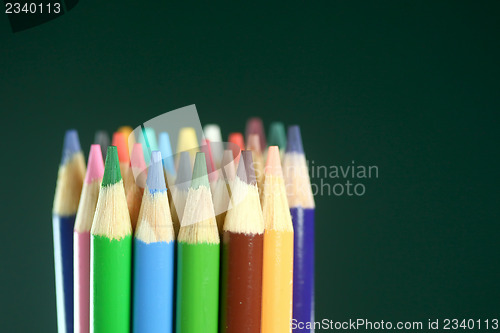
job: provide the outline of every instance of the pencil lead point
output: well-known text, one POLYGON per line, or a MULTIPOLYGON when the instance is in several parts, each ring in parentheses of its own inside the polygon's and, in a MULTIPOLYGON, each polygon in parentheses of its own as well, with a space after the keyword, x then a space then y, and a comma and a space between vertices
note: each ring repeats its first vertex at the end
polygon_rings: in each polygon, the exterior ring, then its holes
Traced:
POLYGON ((191 189, 197 189, 202 186, 210 188, 208 179, 207 168, 205 158, 205 154, 200 152, 196 153, 195 165, 194 163, 193 174, 191 184, 191 189))
POLYGON ((118 156, 117 150, 116 146, 109 146, 107 151, 104 172, 102 184, 102 188, 103 187, 118 183, 122 179, 120 171, 118 156))

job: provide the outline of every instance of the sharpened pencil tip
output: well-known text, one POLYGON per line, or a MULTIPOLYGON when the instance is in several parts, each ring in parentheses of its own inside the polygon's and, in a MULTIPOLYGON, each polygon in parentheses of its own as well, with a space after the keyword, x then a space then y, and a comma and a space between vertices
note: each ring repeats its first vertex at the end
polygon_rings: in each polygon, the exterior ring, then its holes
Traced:
POLYGON ((207 170, 210 182, 212 182, 216 180, 217 173, 216 172, 211 149, 210 145, 210 141, 206 139, 205 139, 203 140, 202 141, 202 146, 200 147, 200 151, 204 153, 206 158, 207 170))
POLYGON ((94 138, 94 144, 98 144, 100 145, 103 159, 105 159, 108 146, 110 145, 110 141, 109 136, 107 131, 101 130, 99 130, 95 133, 94 138))
POLYGON ((287 141, 285 127, 283 123, 281 122, 271 122, 270 127, 268 139, 268 145, 272 146, 275 145, 279 147, 281 149, 285 149, 287 141))
POLYGON ((148 165, 150 162, 151 151, 158 150, 158 145, 156 137, 156 133, 154 129, 150 127, 143 127, 141 132, 139 135, 139 139, 138 141, 143 144, 143 148, 145 163, 148 165))
POLYGON ((63 165, 67 163, 73 156, 75 154, 81 152, 80 142, 79 141, 78 133, 75 129, 71 129, 66 131, 64 139, 62 156, 61 163, 63 165))
POLYGON ((143 170, 146 168, 142 146, 140 143, 135 143, 133 147, 130 160, 131 166, 131 167, 143 170))
POLYGON ((198 152, 196 155, 196 157, 193 170, 193 174, 191 184, 191 189, 197 189, 202 186, 210 188, 208 177, 207 170, 206 162, 204 153, 198 152))
POLYGON ((245 149, 244 140, 242 133, 236 132, 232 133, 230 133, 228 139, 229 142, 235 144, 242 150, 244 150, 245 149))
MULTIPOLYGON (((246 163, 242 163, 240 158, 240 162, 238 165, 236 175, 241 181, 247 183, 247 178, 246 163)), ((250 152, 251 155, 251 152, 249 151, 242 151, 242 158, 243 157, 245 152, 250 152)))
POLYGON ((255 168, 254 168, 252 151, 246 150, 242 152, 242 157, 244 162, 246 173, 246 180, 247 184, 251 185, 255 185, 257 184, 255 168))
POLYGON ((196 131, 194 128, 190 127, 185 127, 180 130, 178 137, 178 143, 177 152, 187 151, 190 150, 195 149, 199 146, 196 131))
POLYGON ((280 155, 278 146, 270 146, 268 150, 268 152, 265 170, 265 174, 267 175, 267 174, 275 176, 282 176, 282 172, 280 159, 280 155))
POLYGON ((92 144, 90 150, 89 154, 87 170, 85 179, 85 183, 89 184, 96 180, 99 180, 103 178, 104 170, 104 165, 102 155, 101 148, 99 144, 92 144))
POLYGON ((192 172, 191 163, 189 152, 185 151, 180 153, 178 167, 177 172, 177 176, 175 184, 177 188, 184 190, 188 190, 191 183, 192 172))
POLYGON ((151 194, 158 192, 162 192, 166 191, 165 177, 164 176, 163 169, 161 151, 153 151, 151 155, 151 164, 150 164, 146 182, 149 190, 151 194))
POLYGON ((256 134, 252 134, 248 137, 247 148, 249 150, 251 150, 255 152, 259 153, 263 152, 261 150, 260 139, 258 135, 256 134))
POLYGON ((163 165, 166 171, 167 172, 172 175, 175 175, 176 172, 174 163, 170 139, 169 134, 166 132, 161 132, 159 135, 159 149, 161 153, 163 160, 163 165))
POLYGON ((221 168, 223 175, 226 180, 226 181, 230 181, 234 180, 235 175, 234 158, 232 149, 228 149, 224 151, 221 163, 221 168))
POLYGON ((133 128, 129 126, 120 126, 122 127, 118 128, 117 132, 123 133, 128 148, 130 153, 132 147, 135 142, 135 137, 133 132, 133 128))
POLYGON ((204 134, 206 138, 212 142, 222 142, 222 140, 221 131, 219 126, 215 124, 207 124, 204 128, 204 134))
POLYGON ((288 128, 288 142, 286 150, 286 152, 293 152, 297 153, 302 154, 304 153, 301 136, 300 127, 297 125, 293 125, 288 128))
POLYGON ((125 135, 121 132, 116 132, 113 134, 112 145, 117 147, 118 156, 120 163, 128 163, 131 161, 130 160, 127 143, 125 137, 125 135))
POLYGON ((251 134, 256 134, 258 135, 260 140, 261 149, 263 152, 266 146, 266 141, 263 123, 262 119, 257 117, 252 117, 254 118, 250 118, 247 122, 245 135, 247 139, 248 139, 251 134))
POLYGON ((104 172, 102 186, 103 187, 115 184, 119 182, 122 179, 120 170, 117 150, 117 146, 109 146, 107 151, 104 172))

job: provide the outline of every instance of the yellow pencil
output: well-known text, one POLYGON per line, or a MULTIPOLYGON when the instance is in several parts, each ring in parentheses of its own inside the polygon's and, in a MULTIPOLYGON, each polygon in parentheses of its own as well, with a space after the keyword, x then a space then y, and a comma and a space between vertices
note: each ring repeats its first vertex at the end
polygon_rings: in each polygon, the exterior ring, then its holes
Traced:
POLYGON ((294 237, 292 221, 286 195, 280 160, 280 153, 277 146, 269 147, 265 173, 263 204, 263 213, 265 226, 264 241, 262 297, 262 322, 261 333, 282 333, 291 332, 293 292, 293 245, 294 237))

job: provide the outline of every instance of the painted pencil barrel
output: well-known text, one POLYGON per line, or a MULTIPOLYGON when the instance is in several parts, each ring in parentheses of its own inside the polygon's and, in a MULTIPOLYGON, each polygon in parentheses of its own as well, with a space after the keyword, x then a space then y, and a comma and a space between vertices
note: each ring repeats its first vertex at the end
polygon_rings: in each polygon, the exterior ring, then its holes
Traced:
POLYGON ((146 243, 138 239, 134 239, 134 260, 133 329, 133 333, 161 332, 168 333, 172 332, 173 328, 173 292, 174 270, 174 242, 166 242, 146 243))
POLYGON ((90 292, 90 232, 80 232, 74 231, 74 333, 89 333, 89 314, 90 308, 89 304, 90 292))
MULTIPOLYGON (((293 291, 293 318, 298 322, 314 322, 314 228, 314 209, 290 208, 294 230, 294 260, 293 291)), ((295 332, 312 332, 315 330, 309 329, 297 329, 292 330, 295 332)))
POLYGON ((223 241, 223 254, 222 285, 221 331, 225 333, 260 333, 261 325, 262 282, 263 234, 254 234, 250 235, 225 231, 223 241))
POLYGON ((293 280, 293 246, 294 236, 293 232, 270 230, 265 230, 264 239, 263 281, 262 312, 262 333, 284 333, 291 332, 293 280))
POLYGON ((75 220, 75 216, 67 216, 65 217, 53 215, 53 228, 54 250, 55 273, 56 287, 57 314, 58 328, 58 333, 73 333, 73 231, 75 220))
POLYGON ((218 306, 219 278, 219 267, 220 245, 203 243, 199 244, 190 244, 183 242, 178 242, 178 249, 177 272, 177 284, 176 333, 218 333, 218 306))
POLYGON ((118 240, 111 240, 106 237, 92 235, 91 240, 91 285, 92 289, 91 296, 91 331, 98 333, 113 333, 130 332, 131 294, 131 268, 132 238, 130 235, 118 240))

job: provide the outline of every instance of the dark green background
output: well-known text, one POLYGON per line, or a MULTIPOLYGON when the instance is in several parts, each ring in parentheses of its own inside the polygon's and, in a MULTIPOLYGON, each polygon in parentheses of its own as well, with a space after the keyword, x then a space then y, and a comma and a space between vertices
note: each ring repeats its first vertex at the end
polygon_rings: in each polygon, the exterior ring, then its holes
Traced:
POLYGON ((163 112, 195 103, 202 122, 218 122, 225 133, 244 129, 245 118, 259 114, 267 124, 274 120, 301 124, 307 157, 322 165, 345 165, 351 163, 379 166, 380 178, 366 182, 367 191, 364 197, 317 196, 317 319, 426 320, 430 318, 499 318, 500 305, 498 160, 499 145, 500 2, 373 1, 369 3, 344 1, 238 7, 232 3, 221 7, 190 5, 183 8, 156 1, 81 0, 74 10, 51 22, 20 33, 10 32, 6 16, 0 17, 0 109, 2 113, 2 204, 3 226, 0 312, 2 331, 53 332, 56 328, 51 219, 52 201, 64 130, 71 126, 79 129, 82 144, 87 150, 96 129, 112 130, 123 123, 135 126, 163 112))

